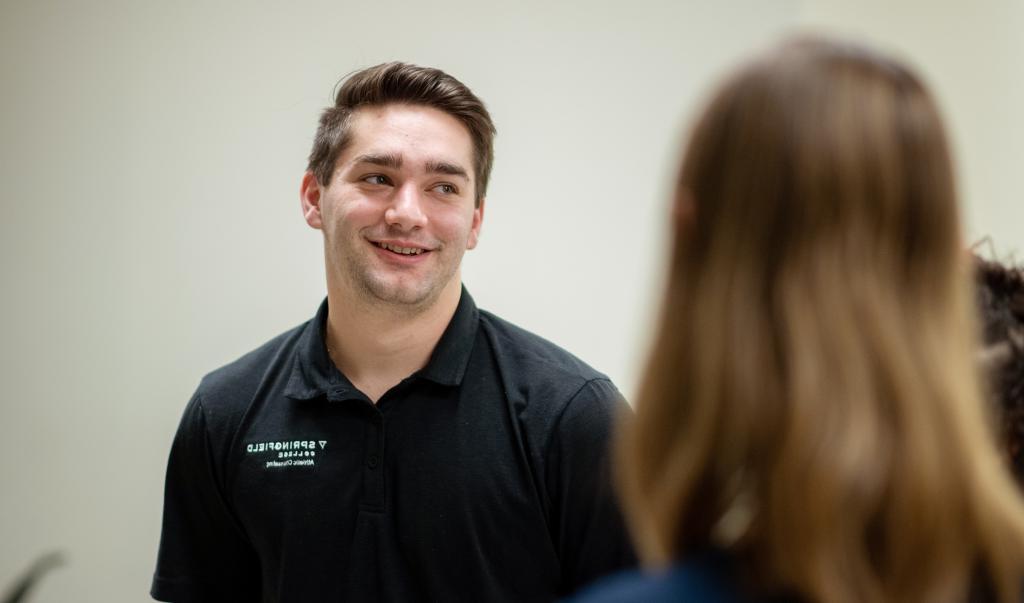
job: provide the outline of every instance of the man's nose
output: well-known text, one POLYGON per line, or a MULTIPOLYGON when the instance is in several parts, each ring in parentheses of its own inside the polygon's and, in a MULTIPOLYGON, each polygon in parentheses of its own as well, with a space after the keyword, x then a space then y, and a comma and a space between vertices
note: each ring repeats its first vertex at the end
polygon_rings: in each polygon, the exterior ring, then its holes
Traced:
POLYGON ((385 220, 387 224, 396 226, 404 230, 409 230, 422 227, 426 224, 426 216, 423 205, 424 201, 422 192, 414 185, 409 183, 396 190, 389 206, 385 212, 385 220))

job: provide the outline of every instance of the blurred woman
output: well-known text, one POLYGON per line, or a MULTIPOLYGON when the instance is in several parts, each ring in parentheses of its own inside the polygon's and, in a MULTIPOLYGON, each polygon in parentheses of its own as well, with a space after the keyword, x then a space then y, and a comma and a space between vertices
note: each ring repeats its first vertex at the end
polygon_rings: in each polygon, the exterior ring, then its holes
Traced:
POLYGON ((1020 601, 1024 562, 1024 509, 995 449, 981 400, 967 254, 960 248, 960 226, 949 149, 937 108, 921 81, 902 64, 864 47, 819 39, 789 41, 740 70, 719 89, 693 130, 678 181, 673 245, 663 315, 632 420, 628 420, 620 441, 617 477, 635 539, 648 565, 665 571, 624 577, 589 592, 582 601, 669 601, 958 602, 970 600, 1020 601))

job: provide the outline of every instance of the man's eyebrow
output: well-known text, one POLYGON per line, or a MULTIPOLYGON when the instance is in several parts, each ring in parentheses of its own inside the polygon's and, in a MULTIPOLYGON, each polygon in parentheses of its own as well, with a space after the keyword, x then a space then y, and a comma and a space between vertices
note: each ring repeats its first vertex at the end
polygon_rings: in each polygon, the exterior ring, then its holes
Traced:
POLYGON ((456 176, 460 176, 468 181, 470 179, 467 170, 456 164, 442 161, 426 161, 425 168, 428 173, 436 173, 456 176))
POLYGON ((401 155, 393 154, 364 154, 355 158, 352 162, 354 164, 366 163, 394 169, 398 169, 402 167, 403 159, 401 155))

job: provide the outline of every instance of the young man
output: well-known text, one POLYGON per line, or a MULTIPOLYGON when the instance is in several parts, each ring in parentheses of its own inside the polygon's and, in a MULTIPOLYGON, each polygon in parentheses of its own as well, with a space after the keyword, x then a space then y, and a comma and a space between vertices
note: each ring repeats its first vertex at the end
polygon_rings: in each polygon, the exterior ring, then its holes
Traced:
POLYGON ((624 404, 609 379, 554 345, 477 308, 459 278, 462 254, 477 245, 492 158, 494 127, 483 104, 463 84, 439 70, 389 62, 354 74, 340 87, 335 105, 323 112, 300 195, 306 223, 323 232, 328 294, 315 318, 205 377, 186 409, 169 458, 162 539, 151 595, 163 601, 547 601, 568 593, 597 576, 632 563, 632 552, 609 487, 607 452, 612 419, 624 404))

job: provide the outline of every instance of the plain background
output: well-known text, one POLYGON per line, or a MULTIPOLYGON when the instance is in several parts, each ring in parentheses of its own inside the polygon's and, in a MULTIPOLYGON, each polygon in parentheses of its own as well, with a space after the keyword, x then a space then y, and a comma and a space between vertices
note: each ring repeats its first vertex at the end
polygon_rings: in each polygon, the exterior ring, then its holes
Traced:
POLYGON ((523 2, 198 2, 0 0, 0 262, 3 287, 0 427, 0 589, 44 551, 64 550, 70 562, 44 580, 32 601, 146 601, 159 535, 164 463, 182 407, 202 375, 311 316, 324 294, 321 240, 301 219, 297 190, 317 118, 342 74, 393 58, 443 68, 469 84, 487 103, 498 126, 496 162, 480 247, 466 256, 464 278, 479 305, 552 339, 613 377, 628 396, 635 388, 661 280, 669 186, 686 126, 707 91, 734 62, 796 27, 821 26, 874 42, 915 64, 934 88, 949 121, 959 163, 969 242, 990 234, 1003 256, 1021 250, 1024 77, 1024 4, 1017 2, 722 0, 717 1, 523 2))

